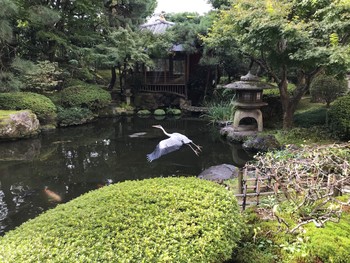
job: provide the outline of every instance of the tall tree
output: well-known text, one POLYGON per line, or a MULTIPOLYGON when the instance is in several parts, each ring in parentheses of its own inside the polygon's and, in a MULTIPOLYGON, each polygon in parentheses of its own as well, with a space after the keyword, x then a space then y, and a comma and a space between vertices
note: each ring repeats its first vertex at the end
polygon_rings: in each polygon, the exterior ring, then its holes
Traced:
POLYGON ((116 28, 120 27, 124 27, 127 25, 131 26, 132 25, 136 26, 141 24, 141 23, 145 22, 146 18, 150 16, 154 11, 157 4, 157 0, 105 0, 104 3, 107 9, 107 13, 109 18, 109 22, 110 26, 116 28))
POLYGON ((13 32, 14 27, 13 20, 13 16, 17 11, 17 6, 13 1, 9 0, 0 0, 0 7, 1 5, 0 14, 0 71, 4 70, 8 65, 13 57, 14 56, 13 51, 14 48, 12 44, 14 43, 13 32))
POLYGON ((149 58, 145 53, 145 46, 142 39, 143 35, 139 32, 139 25, 145 22, 147 17, 148 17, 153 13, 156 6, 156 0, 109 0, 104 1, 105 13, 108 18, 108 22, 109 26, 106 30, 105 39, 106 41, 97 48, 104 52, 100 57, 105 65, 110 65, 111 71, 111 80, 109 85, 109 89, 113 89, 117 78, 116 69, 119 69, 119 80, 122 91, 127 83, 128 76, 137 65, 139 63, 149 62, 149 58))
POLYGON ((98 45, 95 49, 95 57, 99 64, 110 67, 112 69, 111 80, 109 85, 109 89, 113 89, 117 79, 116 68, 119 72, 119 83, 122 91, 128 83, 127 80, 130 75, 138 64, 147 64, 151 63, 148 55, 146 52, 145 39, 141 31, 133 31, 128 25, 124 28, 121 27, 105 37, 105 42, 98 45))
POLYGON ((214 24, 208 37, 204 37, 204 42, 211 47, 228 45, 228 43, 245 56, 257 63, 278 85, 283 111, 283 127, 287 129, 292 127, 294 114, 297 104, 308 89, 313 78, 323 69, 330 71, 337 71, 337 74, 344 74, 350 68, 350 47, 349 43, 350 25, 349 21, 350 11, 350 2, 346 0, 324 0, 320 1, 308 0, 301 1, 273 0, 232 0, 233 5, 230 9, 221 13, 220 17, 214 24), (287 90, 288 80, 294 80, 296 88, 291 95, 287 90))
POLYGON ((229 9, 231 5, 232 0, 208 0, 209 3, 216 9, 229 9))
POLYGON ((20 26, 17 33, 21 44, 20 55, 28 59, 35 60, 66 61, 70 59, 75 59, 81 62, 87 57, 85 55, 88 49, 92 47, 100 41, 100 33, 104 26, 103 13, 104 7, 102 2, 90 0, 72 1, 74 0, 18 0, 20 7, 20 26))
POLYGON ((200 65, 196 67, 196 73, 192 75, 188 83, 189 91, 189 95, 192 99, 193 102, 199 102, 211 95, 213 90, 213 82, 216 77, 216 64, 212 63, 208 57, 204 57, 204 47, 202 39, 199 37, 202 35, 206 35, 210 26, 212 23, 215 16, 214 11, 202 16, 197 13, 185 12, 184 13, 170 14, 166 14, 166 17, 169 21, 177 23, 166 32, 165 37, 168 43, 174 44, 181 44, 183 51, 189 54, 197 54, 201 58, 200 65))

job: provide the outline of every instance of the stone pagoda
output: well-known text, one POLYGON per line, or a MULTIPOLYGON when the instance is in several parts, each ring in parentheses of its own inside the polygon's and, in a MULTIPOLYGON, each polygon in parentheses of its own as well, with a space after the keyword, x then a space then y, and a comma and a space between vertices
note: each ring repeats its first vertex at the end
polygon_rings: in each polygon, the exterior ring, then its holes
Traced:
POLYGON ((262 101, 263 89, 267 89, 276 88, 276 87, 272 85, 265 82, 260 81, 259 77, 248 72, 246 75, 241 77, 240 81, 236 81, 226 85, 225 88, 230 89, 234 89, 236 93, 236 100, 233 107, 236 107, 233 124, 234 131, 252 131, 256 130, 260 133, 263 129, 263 117, 260 108, 268 104, 262 101), (257 126, 249 126, 240 125, 241 120, 246 118, 252 118, 256 120, 257 126))

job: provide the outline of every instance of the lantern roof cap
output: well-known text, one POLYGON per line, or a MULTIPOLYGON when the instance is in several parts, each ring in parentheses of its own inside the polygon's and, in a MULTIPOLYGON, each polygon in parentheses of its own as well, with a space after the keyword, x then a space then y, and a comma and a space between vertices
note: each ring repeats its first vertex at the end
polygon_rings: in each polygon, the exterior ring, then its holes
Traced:
POLYGON ((277 87, 271 84, 260 80, 259 76, 254 75, 249 71, 246 75, 242 76, 241 75, 240 81, 235 81, 224 86, 224 88, 230 89, 241 90, 255 90, 272 89, 277 87))

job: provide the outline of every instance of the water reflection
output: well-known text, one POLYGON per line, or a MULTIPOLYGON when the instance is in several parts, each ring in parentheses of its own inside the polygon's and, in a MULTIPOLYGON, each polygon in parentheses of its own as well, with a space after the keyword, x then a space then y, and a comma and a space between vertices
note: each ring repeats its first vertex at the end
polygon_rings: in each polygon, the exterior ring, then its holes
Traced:
POLYGON ((130 118, 106 119, 84 126, 66 128, 43 134, 38 138, 0 144, 0 234, 12 229, 27 220, 50 208, 54 207, 61 202, 66 202, 88 191, 113 183, 129 180, 140 179, 164 176, 197 175, 208 167, 224 163, 229 163, 239 166, 246 157, 244 151, 238 150, 241 145, 230 145, 220 139, 217 131, 211 132, 211 127, 201 120, 197 119, 168 119, 162 120, 134 118, 130 118), (167 138, 160 130, 151 127, 156 124, 161 124, 169 133, 180 132, 203 146, 203 150, 198 158, 189 147, 183 147, 179 150, 168 155, 163 156, 152 163, 147 163, 146 154, 151 153, 160 140, 167 138), (235 162, 232 158, 238 157, 239 162, 235 162))

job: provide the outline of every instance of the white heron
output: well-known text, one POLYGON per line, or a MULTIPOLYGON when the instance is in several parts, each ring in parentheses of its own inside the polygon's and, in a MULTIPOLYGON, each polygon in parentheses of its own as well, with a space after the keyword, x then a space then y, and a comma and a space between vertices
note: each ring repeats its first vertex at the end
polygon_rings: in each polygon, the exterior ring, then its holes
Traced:
POLYGON ((196 145, 194 142, 187 137, 186 136, 179 133, 170 133, 172 134, 167 133, 161 125, 153 125, 152 127, 161 129, 166 136, 170 137, 161 141, 160 141, 153 152, 149 154, 147 154, 147 160, 150 162, 164 155, 177 150, 183 145, 185 144, 189 146, 194 152, 198 157, 199 152, 201 152, 201 146, 196 145))

